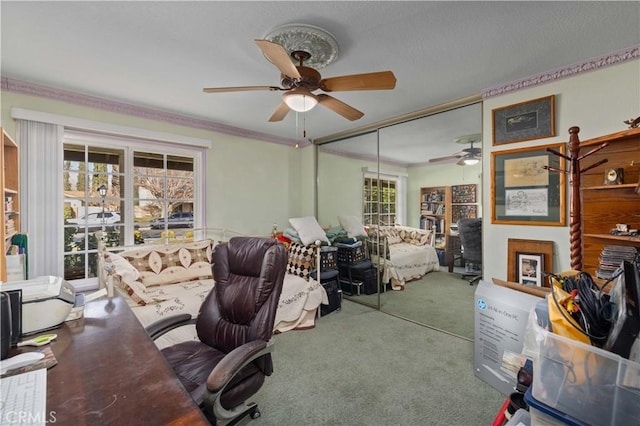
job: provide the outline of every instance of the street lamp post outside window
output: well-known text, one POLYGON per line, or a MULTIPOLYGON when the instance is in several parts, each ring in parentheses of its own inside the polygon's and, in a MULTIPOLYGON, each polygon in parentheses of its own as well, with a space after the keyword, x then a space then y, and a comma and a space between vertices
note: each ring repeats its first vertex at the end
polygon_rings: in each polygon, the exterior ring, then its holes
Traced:
POLYGON ((105 230, 105 199, 107 192, 107 188, 103 183, 98 189, 102 202, 102 213, 101 218, 102 228, 103 234, 105 230))

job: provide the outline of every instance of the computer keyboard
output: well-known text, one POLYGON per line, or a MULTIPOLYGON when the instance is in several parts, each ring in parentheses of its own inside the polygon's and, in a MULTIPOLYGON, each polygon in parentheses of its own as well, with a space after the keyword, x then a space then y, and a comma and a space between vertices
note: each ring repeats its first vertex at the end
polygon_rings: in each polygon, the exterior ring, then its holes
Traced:
POLYGON ((0 379, 0 425, 45 425, 46 416, 46 390, 47 368, 41 368, 36 370, 0 379))

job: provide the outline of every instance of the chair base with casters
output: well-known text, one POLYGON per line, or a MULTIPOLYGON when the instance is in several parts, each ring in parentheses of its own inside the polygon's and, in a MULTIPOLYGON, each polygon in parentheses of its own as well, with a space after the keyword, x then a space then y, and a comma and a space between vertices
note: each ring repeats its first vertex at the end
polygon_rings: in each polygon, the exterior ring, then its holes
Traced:
POLYGON ((481 279, 482 279, 482 275, 480 274, 473 274, 463 273, 461 277, 462 279, 466 279, 469 283, 469 285, 472 285, 476 283, 481 279))
POLYGON ((471 262, 464 262, 465 270, 466 271, 461 274, 461 278, 467 280, 471 286, 472 285, 478 282, 482 277, 482 265, 471 262))

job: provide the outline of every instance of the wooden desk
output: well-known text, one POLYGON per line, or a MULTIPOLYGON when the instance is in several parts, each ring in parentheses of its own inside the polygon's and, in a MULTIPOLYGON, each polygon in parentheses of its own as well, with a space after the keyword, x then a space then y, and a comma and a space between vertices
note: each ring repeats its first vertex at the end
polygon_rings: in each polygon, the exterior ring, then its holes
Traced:
POLYGON ((52 350, 59 363, 47 371, 47 413, 55 412, 56 423, 63 425, 147 424, 160 425, 208 425, 207 420, 185 390, 157 348, 124 300, 116 296, 110 301, 105 298, 90 302, 85 307, 84 318, 66 323, 54 331, 59 337, 51 343, 52 350))

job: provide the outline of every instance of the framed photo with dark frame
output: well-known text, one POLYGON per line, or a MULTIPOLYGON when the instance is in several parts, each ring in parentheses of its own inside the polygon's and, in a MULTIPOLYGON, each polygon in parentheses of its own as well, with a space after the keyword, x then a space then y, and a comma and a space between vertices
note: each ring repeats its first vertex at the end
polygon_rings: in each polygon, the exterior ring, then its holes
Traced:
POLYGON ((493 145, 497 145, 537 139, 556 136, 555 125, 555 95, 551 95, 546 97, 536 99, 492 110, 493 132, 493 145))
POLYGON ((521 284, 528 285, 543 286, 544 280, 544 254, 540 253, 528 253, 516 252, 516 273, 517 281, 521 284))
POLYGON ((566 196, 565 173, 549 170, 548 168, 561 169, 562 158, 548 151, 549 148, 561 153, 565 154, 565 143, 560 143, 517 149, 492 152, 491 157, 491 165, 492 179, 491 183, 492 211, 492 223, 499 224, 565 226, 566 222, 566 214, 565 201, 566 196))

